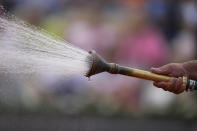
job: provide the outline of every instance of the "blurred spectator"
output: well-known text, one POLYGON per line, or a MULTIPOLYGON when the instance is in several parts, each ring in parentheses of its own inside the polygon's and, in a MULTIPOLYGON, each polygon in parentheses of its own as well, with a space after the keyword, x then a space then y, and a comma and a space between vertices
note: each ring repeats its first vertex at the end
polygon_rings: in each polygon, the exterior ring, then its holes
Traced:
POLYGON ((2 15, 4 11, 4 9, 2 5, 0 3, 0 15, 2 15))
POLYGON ((174 38, 176 34, 180 29, 180 14, 179 5, 180 1, 178 0, 149 0, 147 3, 147 7, 149 14, 150 17, 153 23, 157 25, 163 32, 168 40, 170 40, 174 38))
POLYGON ((180 6, 181 12, 180 12, 182 17, 181 21, 182 29, 177 35, 173 41, 173 47, 174 61, 178 62, 182 62, 195 59, 196 54, 195 52, 196 46, 195 29, 197 29, 197 5, 194 0, 190 0, 188 1, 184 1, 180 6), (181 56, 183 57, 180 57, 181 56))
POLYGON ((190 28, 195 28, 193 29, 197 28, 197 5, 195 0, 187 0, 189 1, 184 1, 181 5, 181 12, 183 20, 183 23, 184 25, 189 27, 190 28))
POLYGON ((182 62, 190 60, 194 60, 195 59, 196 51, 196 41, 194 33, 193 33, 186 29, 183 29, 182 32, 181 31, 173 41, 173 56, 174 54, 173 60, 176 62, 182 62), (180 57, 181 56, 183 57, 180 57))
POLYGON ((6 11, 13 11, 16 6, 17 2, 16 0, 5 0, 7 1, 4 0, 2 1, 0 1, 0 6, 2 4, 6 11))
POLYGON ((72 24, 70 24, 67 30, 67 37, 68 41, 75 45, 88 51, 92 50, 96 50, 99 54, 103 55, 107 54, 108 49, 110 49, 116 42, 118 38, 117 33, 117 29, 113 26, 109 24, 102 19, 101 15, 98 14, 101 12, 96 12, 93 10, 88 10, 88 12, 85 12, 85 15, 80 17, 82 17, 82 19, 75 21, 72 22, 72 24), (99 15, 94 15, 97 14, 99 15))
POLYGON ((123 41, 122 45, 120 45, 120 47, 119 52, 120 50, 119 59, 121 61, 123 61, 130 65, 139 65, 148 68, 154 65, 154 66, 159 65, 165 63, 168 59, 170 55, 169 47, 168 47, 164 38, 161 32, 154 26, 150 24, 149 23, 144 14, 141 14, 137 13, 137 14, 132 17, 131 16, 131 21, 129 26, 127 30, 128 31, 123 41))

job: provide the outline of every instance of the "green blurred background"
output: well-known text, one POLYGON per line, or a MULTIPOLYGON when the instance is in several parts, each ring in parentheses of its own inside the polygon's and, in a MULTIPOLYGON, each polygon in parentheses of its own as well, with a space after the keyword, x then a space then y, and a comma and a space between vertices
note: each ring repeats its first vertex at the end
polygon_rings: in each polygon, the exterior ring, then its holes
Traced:
MULTIPOLYGON (((196 92, 186 92, 179 95, 175 95, 157 88, 153 87, 152 82, 118 75, 111 75, 107 73, 102 73, 91 78, 90 82, 82 75, 74 76, 69 78, 61 76, 49 76, 44 74, 38 77, 27 76, 16 74, 0 74, 0 130, 67 130, 72 131, 83 130, 88 131, 113 130, 172 130, 176 131, 187 130, 197 130, 195 122, 197 117, 197 97, 196 92)), ((194 0, 0 0, 0 14, 7 12, 31 24, 44 29, 63 38, 72 44, 88 51, 94 49, 102 56, 109 61, 140 69, 148 70, 152 67, 157 67, 170 62, 182 62, 192 60, 197 58, 196 48, 197 44, 197 2, 194 0)))

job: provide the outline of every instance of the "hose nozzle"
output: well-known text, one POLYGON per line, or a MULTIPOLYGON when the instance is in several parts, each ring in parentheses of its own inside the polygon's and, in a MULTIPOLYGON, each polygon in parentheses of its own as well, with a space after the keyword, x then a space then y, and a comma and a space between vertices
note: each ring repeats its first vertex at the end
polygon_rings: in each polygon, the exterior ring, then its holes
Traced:
POLYGON ((117 64, 112 63, 108 63, 100 56, 93 50, 94 51, 89 51, 90 55, 91 53, 92 59, 92 64, 89 71, 86 76, 89 77, 96 74, 103 72, 106 72, 104 71, 109 72, 115 74, 115 72, 117 72, 116 75, 118 72, 118 68, 117 64))
MULTIPOLYGON (((85 75, 88 77, 89 77, 96 74, 103 72, 108 72, 112 74, 121 74, 123 75, 135 77, 147 80, 157 81, 155 82, 165 81, 165 82, 169 81, 170 77, 169 76, 161 75, 146 71, 132 68, 128 67, 121 66, 117 64, 113 63, 108 63, 100 56, 94 51, 90 51, 89 53, 90 53, 92 61, 89 72, 85 75)), ((197 81, 189 80, 188 79, 183 77, 183 83, 188 86, 186 86, 186 92, 188 89, 192 89, 197 90, 197 81)))
POLYGON ((156 74, 146 71, 122 66, 119 65, 114 63, 108 63, 100 56, 94 51, 90 51, 89 53, 90 53, 92 57, 92 64, 89 71, 86 76, 89 77, 96 74, 103 72, 108 72, 112 74, 120 74, 124 75, 131 76, 148 80, 157 81, 167 81, 171 78, 170 77, 156 74))

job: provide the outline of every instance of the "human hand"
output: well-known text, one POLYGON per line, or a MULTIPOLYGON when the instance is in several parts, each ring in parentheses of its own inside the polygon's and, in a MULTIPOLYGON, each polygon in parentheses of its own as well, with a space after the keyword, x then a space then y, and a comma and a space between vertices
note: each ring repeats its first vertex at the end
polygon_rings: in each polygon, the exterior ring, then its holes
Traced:
POLYGON ((186 87, 185 83, 183 83, 183 76, 188 77, 189 75, 187 71, 183 66, 182 64, 178 63, 172 63, 168 64, 158 68, 151 68, 151 72, 158 74, 165 75, 167 75, 171 77, 169 81, 167 82, 154 82, 153 85, 159 88, 161 88, 165 90, 165 91, 169 91, 175 93, 175 94, 179 94, 183 92, 184 92, 184 91, 186 87))

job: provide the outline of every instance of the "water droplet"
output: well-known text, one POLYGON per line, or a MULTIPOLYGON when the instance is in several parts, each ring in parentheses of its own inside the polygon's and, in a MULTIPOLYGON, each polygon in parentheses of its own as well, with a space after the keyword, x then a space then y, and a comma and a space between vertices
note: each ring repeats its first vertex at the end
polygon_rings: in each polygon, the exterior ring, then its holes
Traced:
POLYGON ((91 81, 90 77, 88 77, 88 81, 91 81))

